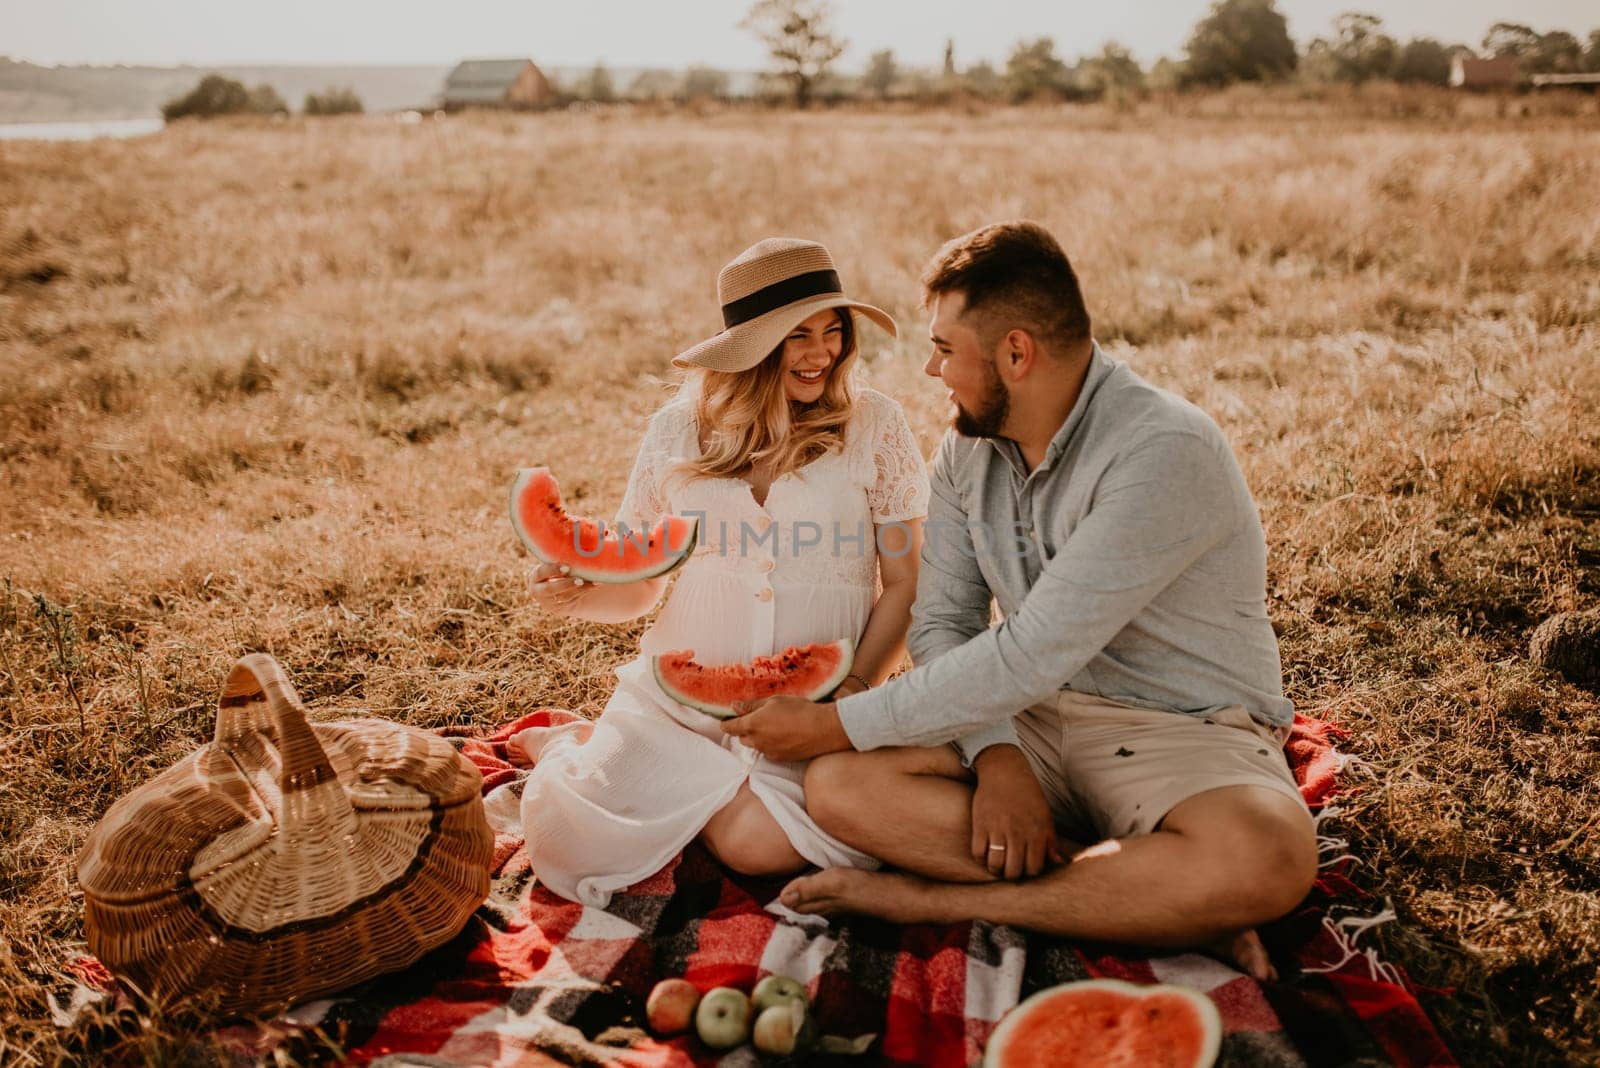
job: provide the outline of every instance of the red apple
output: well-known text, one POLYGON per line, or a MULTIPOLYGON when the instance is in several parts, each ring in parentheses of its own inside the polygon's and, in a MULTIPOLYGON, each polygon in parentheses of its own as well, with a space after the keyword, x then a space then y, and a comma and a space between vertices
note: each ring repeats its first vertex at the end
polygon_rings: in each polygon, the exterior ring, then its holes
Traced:
POLYGON ((760 1012, 753 1029, 753 1042, 757 1049, 765 1053, 787 1056, 794 1052, 806 1021, 807 1013, 805 1001, 793 999, 770 1005, 760 1012))
POLYGON ((648 997, 646 1007, 649 1026, 658 1035, 674 1035, 688 1030, 695 1017, 695 1012, 701 997, 698 989, 685 979, 673 978, 660 981, 653 988, 648 997))

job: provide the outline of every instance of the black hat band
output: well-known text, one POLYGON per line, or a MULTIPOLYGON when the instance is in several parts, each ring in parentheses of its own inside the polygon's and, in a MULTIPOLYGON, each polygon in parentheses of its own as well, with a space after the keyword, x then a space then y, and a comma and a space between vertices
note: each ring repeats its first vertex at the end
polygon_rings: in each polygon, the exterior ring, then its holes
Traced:
POLYGON ((830 269, 804 273, 772 284, 722 306, 725 328, 731 328, 808 297, 842 293, 842 286, 837 272, 830 269))

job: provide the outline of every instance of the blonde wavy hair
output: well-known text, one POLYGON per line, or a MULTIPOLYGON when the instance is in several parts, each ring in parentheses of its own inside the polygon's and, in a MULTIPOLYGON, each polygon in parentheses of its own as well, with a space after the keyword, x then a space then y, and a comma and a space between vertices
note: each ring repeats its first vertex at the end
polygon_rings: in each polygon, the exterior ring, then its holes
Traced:
POLYGON ((795 471, 844 443, 844 428, 854 411, 855 395, 852 380, 857 349, 854 317, 846 308, 837 310, 842 329, 840 357, 832 364, 819 400, 806 404, 791 402, 785 393, 782 342, 756 367, 740 372, 722 372, 698 368, 684 387, 697 388, 695 408, 697 426, 709 430, 700 457, 683 462, 686 477, 733 477, 760 463, 771 462, 773 478, 795 471))

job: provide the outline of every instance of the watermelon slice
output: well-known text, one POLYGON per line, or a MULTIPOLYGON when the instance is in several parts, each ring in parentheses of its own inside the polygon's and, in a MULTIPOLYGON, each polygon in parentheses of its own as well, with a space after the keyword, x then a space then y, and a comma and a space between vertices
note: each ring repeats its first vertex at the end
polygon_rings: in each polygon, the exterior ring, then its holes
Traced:
POLYGON ((790 647, 772 656, 762 656, 749 663, 711 666, 697 664, 692 651, 666 653, 652 657, 653 674, 664 693, 673 700, 718 719, 732 718, 734 702, 748 702, 774 696, 793 696, 815 701, 828 696, 847 677, 853 661, 854 643, 847 638, 832 642, 790 647))
POLYGON ((697 544, 698 518, 666 515, 649 532, 608 530, 602 522, 570 516, 563 507, 556 479, 546 467, 522 468, 510 490, 510 517, 519 539, 540 562, 567 566, 569 576, 597 583, 628 583, 666 574, 687 560, 697 544))
POLYGON ((1222 1032, 1220 1015, 1209 997, 1188 988, 1162 984, 1139 986, 1119 980, 1100 979, 1071 982, 1045 989, 1023 1001, 1004 1017, 989 1039, 982 1064, 986 1068, 1073 1068, 1078 1065, 1099 1068, 1211 1068, 1219 1054, 1222 1032))

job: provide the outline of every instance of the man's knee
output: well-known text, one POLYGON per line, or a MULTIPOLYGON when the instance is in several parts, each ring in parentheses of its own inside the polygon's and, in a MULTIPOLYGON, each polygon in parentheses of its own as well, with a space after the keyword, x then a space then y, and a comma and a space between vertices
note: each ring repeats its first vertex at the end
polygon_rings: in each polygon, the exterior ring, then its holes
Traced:
POLYGON ((1262 792, 1265 796, 1254 796, 1241 814, 1242 826, 1236 833, 1239 850, 1235 857, 1241 861, 1241 885, 1266 921, 1283 916, 1303 900, 1314 882, 1317 870, 1317 851, 1314 825, 1306 809, 1285 796, 1262 792))
POLYGON ((1258 787, 1232 787, 1190 799, 1171 813, 1162 827, 1198 841, 1205 848, 1207 867, 1217 875, 1217 888, 1240 913, 1240 927, 1267 922, 1285 915, 1303 900, 1316 878, 1317 850, 1313 821, 1303 805, 1284 794, 1258 787))

